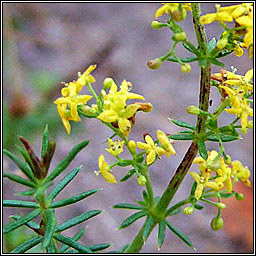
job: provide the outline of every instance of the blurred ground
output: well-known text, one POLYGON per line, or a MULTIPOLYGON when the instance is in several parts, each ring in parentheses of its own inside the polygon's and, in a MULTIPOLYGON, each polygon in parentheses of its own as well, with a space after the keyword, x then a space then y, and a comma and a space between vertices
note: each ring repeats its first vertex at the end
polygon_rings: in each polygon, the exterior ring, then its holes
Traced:
MULTIPOLYGON (((172 63, 164 63, 160 69, 153 71, 147 68, 146 64, 148 60, 164 55, 170 47, 170 33, 168 29, 155 30, 150 27, 156 10, 160 7, 160 3, 4 3, 4 49, 3 97, 4 103, 4 146, 15 152, 14 144, 18 144, 17 133, 33 141, 32 145, 39 153, 42 131, 48 122, 50 134, 57 140, 57 148, 52 168, 65 156, 74 145, 86 139, 92 140, 87 148, 78 155, 76 162, 71 164, 68 170, 83 164, 84 168, 70 186, 61 193, 58 198, 62 198, 95 188, 102 187, 103 191, 98 192, 95 196, 72 206, 58 210, 58 223, 91 209, 106 209, 101 215, 79 226, 90 225, 82 241, 87 244, 106 242, 113 243, 112 251, 132 240, 142 224, 141 220, 121 232, 115 230, 130 212, 122 210, 113 210, 110 206, 122 202, 133 202, 140 197, 142 188, 138 186, 135 179, 116 185, 108 184, 100 177, 96 177, 93 172, 97 167, 97 157, 103 152, 108 162, 114 159, 105 153, 105 139, 113 134, 96 120, 83 119, 81 123, 72 123, 72 131, 70 136, 66 135, 53 100, 60 96, 61 81, 68 82, 75 78, 78 71, 83 72, 88 65, 97 63, 98 67, 93 74, 96 78, 95 89, 100 92, 105 77, 113 77, 119 85, 125 78, 133 83, 133 91, 144 95, 147 101, 153 103, 155 109, 149 114, 138 113, 135 126, 131 134, 133 139, 142 141, 144 133, 150 133, 153 137, 158 128, 168 133, 174 133, 180 130, 168 121, 168 117, 194 123, 196 118, 186 113, 186 106, 198 103, 198 79, 199 73, 197 64, 193 64, 191 73, 187 76, 179 71, 179 66, 172 63)), ((215 208, 208 207, 189 216, 181 215, 170 217, 170 221, 188 235, 199 253, 251 253, 253 241, 253 202, 252 189, 247 189, 242 185, 240 190, 245 190, 246 199, 242 202, 227 200, 229 205, 223 212, 224 229, 218 232, 210 231, 210 221, 218 213, 215 208)), ((190 144, 186 142, 176 142, 175 147, 178 156, 171 156, 168 161, 164 158, 152 167, 150 172, 155 193, 160 196, 190 144)), ((253 133, 250 129, 241 142, 230 142, 225 148, 232 158, 239 160, 253 172, 253 133)), ((160 253, 193 253, 177 238, 169 232, 160 253)), ((233 55, 223 59, 229 71, 232 65, 238 68, 237 74, 245 74, 253 65, 247 54, 239 58, 233 55)), ((157 253, 157 229, 151 235, 141 252, 146 253, 157 253)), ((189 192, 192 178, 188 176, 180 188, 173 203, 186 197, 189 192)), ((20 189, 4 179, 3 184, 3 197, 10 199, 20 189)), ((190 13, 182 25, 190 40, 195 43, 190 13)), ((23 214, 21 210, 7 208, 3 211, 5 225, 10 214, 23 214)), ((219 25, 215 23, 206 27, 210 38, 214 37, 219 25)), ((16 167, 4 156, 4 171, 16 171, 16 167)), ((214 3, 204 3, 202 7, 202 13, 214 12, 214 3)), ((213 88, 211 95, 213 101, 212 110, 219 101, 217 93, 213 88)), ((125 171, 116 167, 113 172, 118 179, 125 175, 125 171)), ((233 116, 225 116, 221 122, 233 120, 233 116)), ((178 52, 179 56, 189 56, 180 48, 178 52)), ((208 149, 217 149, 215 144, 207 143, 208 149)), ((67 234, 72 235, 79 229, 73 228, 67 234)), ((213 66, 213 72, 219 72, 219 67, 213 66)))

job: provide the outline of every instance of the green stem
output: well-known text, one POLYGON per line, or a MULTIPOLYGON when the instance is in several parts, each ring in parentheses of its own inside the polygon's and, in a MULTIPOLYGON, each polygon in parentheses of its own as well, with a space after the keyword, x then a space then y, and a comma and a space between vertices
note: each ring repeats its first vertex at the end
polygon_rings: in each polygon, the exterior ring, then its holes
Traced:
POLYGON ((154 196, 150 180, 149 175, 148 168, 149 167, 145 166, 146 167, 141 170, 141 174, 145 176, 146 180, 146 187, 149 198, 149 208, 153 208, 154 204, 154 196))

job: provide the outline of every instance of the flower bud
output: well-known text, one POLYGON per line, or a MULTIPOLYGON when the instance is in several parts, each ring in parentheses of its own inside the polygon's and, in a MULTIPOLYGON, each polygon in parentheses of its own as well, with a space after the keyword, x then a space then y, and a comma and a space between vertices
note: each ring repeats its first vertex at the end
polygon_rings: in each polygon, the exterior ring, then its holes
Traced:
POLYGON ((214 232, 215 231, 219 230, 223 228, 223 219, 220 217, 216 217, 212 219, 211 224, 211 228, 214 232))
POLYGON ((226 208, 226 205, 223 203, 218 203, 215 205, 219 208, 224 209, 226 208))
POLYGON ((149 68, 154 70, 155 69, 161 68, 160 67, 162 63, 162 61, 158 58, 155 59, 151 60, 147 62, 147 64, 149 68))
POLYGON ((156 29, 160 29, 165 25, 157 21, 152 21, 151 26, 152 28, 156 29))
POLYGON ((217 42, 216 47, 220 50, 221 50, 227 45, 228 41, 228 40, 226 37, 221 39, 217 42))
POLYGON ((186 109, 189 114, 199 115, 201 112, 201 110, 197 107, 193 105, 191 105, 186 108, 188 109, 186 109))
POLYGON ((185 19, 187 15, 187 11, 183 8, 179 9, 176 9, 172 14, 171 12, 171 16, 173 19, 174 20, 178 22, 180 22, 184 20, 185 20, 185 19))
POLYGON ((193 206, 189 206, 189 207, 184 208, 183 212, 185 213, 183 214, 189 215, 193 213, 194 209, 194 207, 193 206))
POLYGON ((128 146, 132 152, 132 153, 136 154, 136 142, 134 140, 130 140, 128 143, 128 146))
POLYGON ((214 171, 218 171, 216 170, 220 169, 220 163, 221 162, 212 160, 208 162, 207 161, 206 167, 211 170, 214 171))
POLYGON ((93 108, 87 105, 83 105, 81 108, 84 113, 87 114, 93 115, 96 114, 96 109, 93 108))
POLYGON ((186 63, 184 64, 182 64, 180 70, 181 68, 181 72, 185 73, 189 73, 191 71, 191 67, 190 64, 186 63))
POLYGON ((224 157, 224 161, 227 165, 231 164, 231 160, 232 161, 230 156, 228 154, 225 159, 224 157))
POLYGON ((246 126, 250 129, 253 129, 253 120, 252 120, 248 122, 248 126, 246 126))
POLYGON ((137 178, 137 181, 140 186, 144 186, 146 183, 147 182, 145 176, 141 175, 137 178))
POLYGON ((179 41, 183 41, 186 40, 187 37, 185 32, 181 32, 179 33, 175 33, 174 36, 175 40, 179 41))
POLYGON ((240 193, 235 193, 235 198, 239 201, 244 199, 244 194, 240 193))
POLYGON ((104 90, 105 90, 111 87, 114 82, 115 81, 111 78, 105 78, 104 83, 103 81, 103 86, 104 90))

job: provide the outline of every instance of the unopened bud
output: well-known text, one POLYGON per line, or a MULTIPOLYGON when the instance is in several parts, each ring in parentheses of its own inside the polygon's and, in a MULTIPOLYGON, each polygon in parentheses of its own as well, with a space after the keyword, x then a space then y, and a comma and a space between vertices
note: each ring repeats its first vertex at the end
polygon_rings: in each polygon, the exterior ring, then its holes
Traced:
POLYGON ((224 209, 226 208, 226 205, 223 203, 218 203, 215 205, 219 208, 224 209))
POLYGON ((220 169, 220 165, 219 161, 216 161, 212 160, 208 162, 207 161, 206 167, 211 170, 214 171, 218 171, 216 170, 220 169))
POLYGON ((105 90, 111 87, 114 82, 115 81, 111 78, 105 78, 104 83, 103 81, 103 86, 104 90, 105 90))
POLYGON ((253 120, 252 120, 248 122, 248 126, 246 126, 250 129, 253 129, 253 120))
POLYGON ((185 32, 181 32, 179 33, 175 33, 174 36, 175 40, 180 41, 185 41, 187 37, 185 32))
POLYGON ((240 193, 236 193, 235 196, 235 198, 239 201, 244 199, 244 194, 240 193))
POLYGON ((199 115, 201 112, 201 110, 197 107, 193 105, 191 105, 186 108, 188 109, 186 109, 189 114, 199 115))
POLYGON ((161 68, 160 67, 162 63, 162 61, 158 58, 155 59, 151 60, 147 62, 147 64, 149 68, 154 70, 155 69, 161 68))
POLYGON ((96 113, 96 109, 93 108, 87 105, 83 105, 81 108, 84 113, 87 114, 94 115, 96 113))
POLYGON ((226 155, 224 159, 224 161, 227 165, 231 164, 231 160, 232 161, 230 156, 228 155, 226 155))
POLYGON ((216 217, 212 219, 211 224, 211 228, 214 232, 215 231, 219 230, 223 228, 223 219, 220 217, 216 217))
POLYGON ((183 214, 189 215, 193 213, 194 209, 194 207, 193 206, 189 206, 189 207, 184 208, 183 212, 185 213, 183 214))
POLYGON ((157 21, 152 21, 151 26, 152 28, 156 29, 160 29, 165 25, 157 21))
POLYGON ((145 176, 141 175, 137 178, 137 181, 140 186, 144 186, 146 183, 147 182, 145 176))
POLYGON ((130 140, 128 143, 128 146, 129 148, 132 152, 133 153, 135 154, 136 152, 136 142, 134 140, 130 140))
POLYGON ((187 11, 183 8, 179 9, 176 9, 172 14, 171 12, 171 16, 175 21, 180 22, 184 20, 185 20, 185 19, 187 15, 187 11))
POLYGON ((220 50, 221 50, 227 45, 228 41, 228 40, 226 37, 221 39, 217 42, 216 47, 220 50))
POLYGON ((191 71, 191 67, 190 64, 186 63, 184 64, 182 64, 180 69, 182 69, 180 70, 184 73, 189 73, 191 71))

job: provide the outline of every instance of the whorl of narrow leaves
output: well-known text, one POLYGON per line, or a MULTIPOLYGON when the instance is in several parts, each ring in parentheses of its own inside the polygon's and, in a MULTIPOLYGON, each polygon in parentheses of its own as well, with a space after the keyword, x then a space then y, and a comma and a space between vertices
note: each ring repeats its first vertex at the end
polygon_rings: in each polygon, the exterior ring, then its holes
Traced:
POLYGON ((130 216, 123 221, 120 226, 119 229, 121 229, 125 228, 133 223, 137 220, 147 215, 148 213, 145 211, 140 211, 130 216))
POLYGON ((12 173, 4 172, 3 173, 3 177, 5 177, 13 181, 23 185, 26 186, 33 188, 37 187, 36 186, 36 184, 19 176, 12 173))
POLYGON ((166 226, 165 222, 162 220, 161 219, 158 223, 158 249, 159 251, 163 243, 165 238, 166 226))

